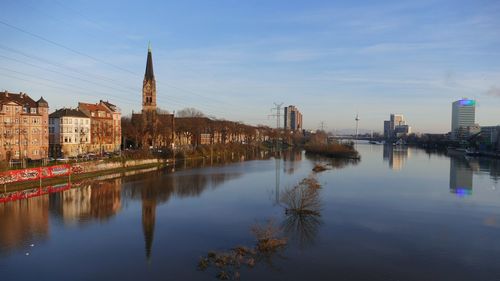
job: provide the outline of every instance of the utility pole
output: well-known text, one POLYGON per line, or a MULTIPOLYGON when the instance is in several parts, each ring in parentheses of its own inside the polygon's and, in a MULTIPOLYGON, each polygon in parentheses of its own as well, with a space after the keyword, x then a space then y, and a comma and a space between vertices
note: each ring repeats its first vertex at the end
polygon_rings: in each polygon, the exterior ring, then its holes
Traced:
POLYGON ((320 127, 321 131, 324 131, 325 127, 324 121, 321 121, 320 124, 319 129, 320 127))
MULTIPOLYGON (((278 142, 280 138, 279 134, 280 134, 281 127, 280 123, 281 119, 281 110, 283 103, 283 102, 278 104, 278 103, 274 102, 275 107, 270 110, 272 111, 276 111, 276 113, 269 115, 276 118, 276 127, 278 135, 276 139, 276 146, 278 146, 278 142)), ((286 127, 286 124, 285 125, 286 127)))
MULTIPOLYGON (((276 106, 270 110, 272 111, 276 111, 276 113, 275 114, 271 114, 271 116, 276 117, 276 128, 279 130, 281 127, 280 123, 281 119, 281 110, 283 103, 283 102, 278 104, 278 103, 275 102, 274 105, 276 106)), ((286 124, 285 125, 286 127, 286 124)))

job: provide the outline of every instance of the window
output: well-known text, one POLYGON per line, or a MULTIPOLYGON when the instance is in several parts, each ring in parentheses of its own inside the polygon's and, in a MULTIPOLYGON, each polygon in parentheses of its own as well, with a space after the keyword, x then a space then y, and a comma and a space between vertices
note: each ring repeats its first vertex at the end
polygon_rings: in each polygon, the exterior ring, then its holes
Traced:
POLYGON ((32 114, 36 114, 37 111, 36 108, 31 108, 31 112, 32 114))

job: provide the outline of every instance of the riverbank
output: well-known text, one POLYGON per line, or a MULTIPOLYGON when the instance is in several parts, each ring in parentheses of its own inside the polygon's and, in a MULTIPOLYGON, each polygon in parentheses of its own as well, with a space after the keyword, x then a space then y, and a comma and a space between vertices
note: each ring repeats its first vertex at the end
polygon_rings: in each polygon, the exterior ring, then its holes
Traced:
POLYGON ((40 179, 40 176, 23 177, 24 175, 34 173, 43 174, 43 172, 36 169, 50 169, 50 166, 36 167, 23 170, 11 171, 0 174, 0 194, 25 190, 46 186, 75 182, 95 178, 112 174, 121 174, 126 175, 129 171, 134 171, 154 168, 158 169, 166 167, 170 167, 174 168, 180 165, 184 168, 218 164, 237 161, 243 161, 258 158, 263 158, 267 155, 266 150, 256 149, 245 149, 235 150, 230 148, 226 149, 219 147, 213 147, 216 148, 212 150, 205 148, 193 151, 190 153, 175 155, 179 158, 167 158, 131 159, 130 160, 118 159, 103 159, 95 161, 79 162, 63 165, 67 166, 68 172, 61 176, 40 179), (20 179, 14 179, 8 172, 22 174, 20 179))

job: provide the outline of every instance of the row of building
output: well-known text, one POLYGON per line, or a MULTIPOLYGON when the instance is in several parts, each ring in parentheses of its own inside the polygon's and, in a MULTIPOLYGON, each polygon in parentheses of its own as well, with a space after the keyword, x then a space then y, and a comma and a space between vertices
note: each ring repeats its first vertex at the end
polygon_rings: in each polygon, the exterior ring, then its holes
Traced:
POLYGON ((121 140, 121 114, 119 109, 114 105, 106 101, 101 101, 95 104, 79 103, 77 108, 73 109, 65 108, 59 109, 49 114, 49 104, 42 97, 36 101, 27 94, 22 92, 18 93, 12 93, 5 91, 0 93, 0 161, 4 161, 28 159, 36 160, 51 157, 72 157, 83 154, 109 152, 120 150, 121 140))
POLYGON ((49 142, 49 156, 54 157, 73 157, 90 153, 101 154, 105 152, 115 152, 120 151, 122 135, 121 130, 121 113, 118 107, 106 101, 100 101, 94 104, 80 102, 76 108, 65 108, 59 109, 52 113, 48 116, 49 142))
MULTIPOLYGON (((49 157, 73 157, 92 153, 99 154, 120 151, 123 142, 125 146, 147 149, 156 149, 171 148, 219 143, 248 143, 267 140, 272 134, 269 128, 253 127, 235 122, 198 117, 189 117, 177 118, 172 114, 158 109, 157 102, 156 82, 153 67, 152 51, 149 46, 142 90, 142 110, 138 113, 132 113, 130 121, 123 123, 123 135, 121 112, 117 106, 102 100, 95 104, 79 102, 76 108, 60 108, 49 114, 49 105, 42 97, 36 102, 25 93, 14 93, 4 92, 0 94, 0 160, 45 159, 49 157)), ((295 106, 291 105, 284 108, 285 130, 302 131, 302 114, 295 106)))
MULTIPOLYGON (((486 126, 481 126, 475 122, 475 115, 476 101, 472 99, 463 98, 452 103, 451 130, 449 134, 449 138, 454 141, 470 141, 477 142, 481 145, 494 149, 496 147, 500 147, 500 125, 486 126)), ((390 119, 384 122, 384 138, 388 140, 402 137, 411 133, 411 128, 407 123, 403 115, 401 114, 391 114, 390 119)))
POLYGON ((399 138, 406 135, 411 134, 411 126, 407 124, 403 114, 390 114, 390 119, 385 121, 384 122, 384 138, 387 140, 398 138, 399 138))

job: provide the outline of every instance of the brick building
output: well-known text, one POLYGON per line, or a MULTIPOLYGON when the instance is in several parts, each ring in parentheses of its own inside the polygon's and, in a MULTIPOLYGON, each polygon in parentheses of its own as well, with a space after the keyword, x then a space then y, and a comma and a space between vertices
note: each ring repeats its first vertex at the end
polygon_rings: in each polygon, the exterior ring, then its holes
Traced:
POLYGON ((5 161, 27 159, 37 160, 47 158, 48 154, 48 111, 49 107, 47 102, 41 97, 37 102, 25 93, 14 94, 6 91, 0 93, 0 161, 5 161))
POLYGON ((143 81, 142 96, 142 109, 141 113, 132 113, 131 123, 140 131, 140 139, 137 140, 137 146, 144 148, 155 149, 169 147, 172 143, 174 137, 174 133, 173 129, 174 125, 174 115, 162 111, 157 108, 156 97, 156 83, 153 68, 153 64, 151 46, 148 50, 146 67, 143 81))
POLYGON ((113 112, 106 106, 102 102, 94 104, 79 102, 78 109, 87 115, 90 119, 90 132, 91 130, 90 138, 91 142, 88 149, 88 152, 95 153, 114 152, 116 147, 115 140, 115 133, 113 112))

